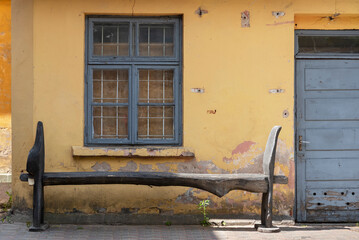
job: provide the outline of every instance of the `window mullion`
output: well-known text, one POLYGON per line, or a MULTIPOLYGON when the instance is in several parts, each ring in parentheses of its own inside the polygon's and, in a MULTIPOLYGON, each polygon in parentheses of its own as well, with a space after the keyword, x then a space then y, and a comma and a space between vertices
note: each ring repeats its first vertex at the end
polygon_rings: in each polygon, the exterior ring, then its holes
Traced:
POLYGON ((136 22, 134 23, 136 27, 135 28, 135 46, 136 44, 135 49, 135 56, 133 57, 138 57, 139 55, 139 26, 138 22, 136 22))
POLYGON ((133 55, 133 51, 134 53, 133 48, 134 48, 133 43, 133 22, 130 22, 129 25, 129 40, 128 38, 129 44, 129 55, 132 59, 133 55))
POLYGON ((137 80, 138 75, 136 66, 133 64, 132 63, 131 70, 131 96, 131 100, 130 104, 131 108, 130 107, 131 115, 131 120, 129 124, 130 126, 131 140, 131 144, 135 144, 137 140, 137 136, 136 138, 137 132, 137 97, 138 93, 137 80))

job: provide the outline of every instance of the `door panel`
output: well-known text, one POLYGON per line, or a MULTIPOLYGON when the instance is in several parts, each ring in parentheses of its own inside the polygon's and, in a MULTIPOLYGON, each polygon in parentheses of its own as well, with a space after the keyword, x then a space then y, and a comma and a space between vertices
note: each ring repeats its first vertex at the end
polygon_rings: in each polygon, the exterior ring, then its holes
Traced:
POLYGON ((306 209, 311 210, 333 211, 336 210, 359 210, 359 193, 358 195, 359 189, 357 188, 338 189, 330 188, 326 188, 328 189, 322 188, 324 189, 308 189, 306 192, 306 196, 307 200, 306 205, 306 209))
POLYGON ((332 98, 330 99, 306 99, 305 104, 306 109, 305 112, 306 116, 306 120, 322 120, 326 121, 335 120, 359 120, 359 99, 347 98, 341 99, 343 98, 332 98))
POLYGON ((358 171, 357 166, 358 168, 358 160, 355 158, 348 158, 344 159, 336 158, 318 158, 316 159, 306 158, 306 167, 305 172, 306 176, 306 180, 313 181, 318 181, 347 180, 359 180, 358 171))
POLYGON ((296 101, 297 107, 296 128, 296 135, 297 147, 296 151, 297 175, 297 221, 304 222, 342 222, 359 221, 359 60, 296 60, 296 101), (301 137, 302 143, 298 144, 301 137))
POLYGON ((326 128, 322 129, 316 128, 310 129, 306 129, 306 137, 305 141, 307 141, 306 148, 307 151, 314 150, 358 150, 359 146, 359 128, 344 128, 346 124, 343 124, 343 128, 338 128, 341 126, 337 126, 337 128, 326 128))
POLYGON ((359 74, 359 69, 355 68, 346 67, 345 69, 336 67, 337 68, 324 68, 327 70, 323 71, 323 68, 313 68, 305 70, 305 90, 324 90, 322 91, 328 90, 330 91, 334 89, 339 90, 359 90, 359 82, 357 81, 359 74), (345 77, 343 80, 343 75, 345 77))

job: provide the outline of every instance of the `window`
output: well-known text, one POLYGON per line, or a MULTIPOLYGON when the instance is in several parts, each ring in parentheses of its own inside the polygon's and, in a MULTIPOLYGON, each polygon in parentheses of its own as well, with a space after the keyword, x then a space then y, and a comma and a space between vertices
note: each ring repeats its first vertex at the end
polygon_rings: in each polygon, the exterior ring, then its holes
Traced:
POLYGON ((296 57, 306 57, 315 54, 317 57, 318 55, 325 56, 334 56, 332 55, 349 57, 351 56, 356 57, 359 53, 359 38, 358 31, 354 30, 339 30, 341 31, 333 30, 296 30, 296 57))
POLYGON ((181 57, 181 18, 173 17, 143 18, 105 17, 87 17, 86 48, 86 111, 85 144, 90 145, 112 144, 135 145, 158 145, 156 144, 180 145, 182 137, 182 119, 181 112, 182 108, 181 57))

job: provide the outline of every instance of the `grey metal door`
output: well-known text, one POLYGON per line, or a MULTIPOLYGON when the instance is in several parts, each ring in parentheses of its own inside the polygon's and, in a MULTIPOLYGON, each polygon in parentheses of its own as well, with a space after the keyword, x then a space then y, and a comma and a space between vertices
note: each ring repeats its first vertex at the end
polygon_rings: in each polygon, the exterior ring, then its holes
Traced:
POLYGON ((339 60, 319 59, 315 60, 297 59, 296 64, 296 153, 297 179, 297 221, 302 222, 359 222, 359 217, 359 60, 339 60))

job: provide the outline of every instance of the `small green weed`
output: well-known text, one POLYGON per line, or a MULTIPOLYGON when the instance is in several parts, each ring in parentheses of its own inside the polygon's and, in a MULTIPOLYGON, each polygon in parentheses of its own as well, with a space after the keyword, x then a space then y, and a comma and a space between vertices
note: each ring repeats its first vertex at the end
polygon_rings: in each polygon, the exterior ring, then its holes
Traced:
POLYGON ((8 201, 6 203, 2 204, 1 203, 0 209, 1 207, 2 212, 7 212, 10 208, 11 210, 12 202, 12 194, 7 191, 6 192, 6 193, 9 197, 8 201))
POLYGON ((198 207, 201 211, 203 215, 203 220, 199 223, 203 226, 208 226, 212 224, 209 221, 210 218, 207 216, 207 212, 206 209, 209 205, 210 204, 210 200, 206 199, 208 200, 202 200, 198 205, 198 207))
POLYGON ((6 216, 2 218, 1 217, 1 222, 4 223, 11 223, 9 224, 13 223, 13 219, 12 221, 11 216, 8 215, 6 216))
POLYGON ((165 224, 167 226, 171 226, 172 225, 171 221, 166 221, 165 224))
POLYGON ((8 201, 0 206, 0 212, 1 214, 0 219, 2 223, 13 223, 12 218, 11 220, 10 212, 12 205, 12 194, 7 191, 6 192, 6 193, 9 197, 8 201))

